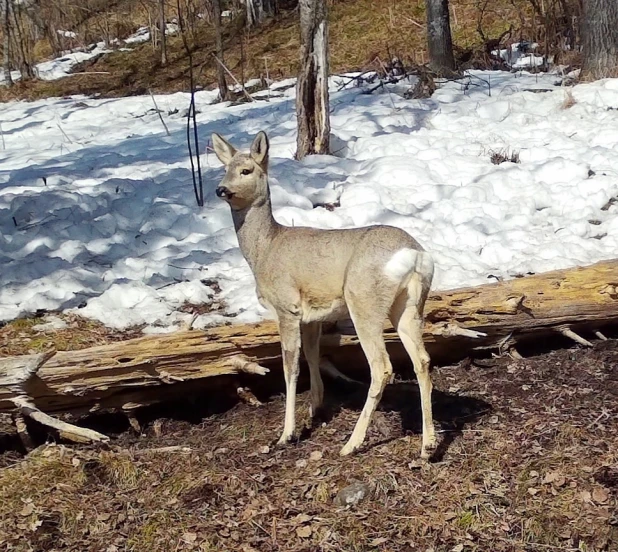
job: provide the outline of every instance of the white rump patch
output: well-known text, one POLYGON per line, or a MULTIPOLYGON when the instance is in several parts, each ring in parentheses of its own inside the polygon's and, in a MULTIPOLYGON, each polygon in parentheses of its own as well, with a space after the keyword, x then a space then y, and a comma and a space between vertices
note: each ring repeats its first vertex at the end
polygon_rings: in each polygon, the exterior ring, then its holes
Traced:
POLYGON ((384 267, 384 274, 389 278, 395 281, 401 281, 406 276, 414 271, 419 261, 419 251, 411 248, 404 248, 393 254, 393 255, 384 267))

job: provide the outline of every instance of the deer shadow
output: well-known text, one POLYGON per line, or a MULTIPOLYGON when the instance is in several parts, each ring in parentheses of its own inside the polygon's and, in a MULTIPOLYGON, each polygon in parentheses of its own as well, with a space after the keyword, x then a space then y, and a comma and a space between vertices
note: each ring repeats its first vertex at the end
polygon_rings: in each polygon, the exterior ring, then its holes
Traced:
MULTIPOLYGON (((442 391, 434 388, 432 394, 433 418, 438 430, 443 434, 431 459, 432 463, 441 461, 455 439, 461 436, 466 426, 475 423, 492 410, 491 404, 481 399, 442 391)), ((377 410, 383 412, 399 412, 403 433, 422 434, 422 416, 420 402, 420 392, 416 381, 398 381, 386 387, 377 410)), ((323 408, 310 426, 301 433, 301 440, 309 437, 315 427, 322 423, 327 423, 337 416, 344 408, 361 412, 366 400, 369 386, 365 381, 355 383, 338 380, 329 382, 325 387, 325 396, 323 408)), ((383 439, 370 446, 374 446, 388 442, 397 437, 383 439)))

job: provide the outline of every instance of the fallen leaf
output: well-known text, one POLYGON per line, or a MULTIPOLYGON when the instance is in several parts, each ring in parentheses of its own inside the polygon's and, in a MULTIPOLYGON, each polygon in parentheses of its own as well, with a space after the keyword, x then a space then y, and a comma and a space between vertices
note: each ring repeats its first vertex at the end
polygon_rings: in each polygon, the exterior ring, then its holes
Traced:
POLYGON ((609 495, 608 491, 602 488, 595 488, 592 492, 592 499, 597 503, 604 503, 608 501, 609 499, 609 495))
POLYGON ((528 494, 529 494, 532 496, 534 496, 539 492, 538 489, 534 488, 535 487, 531 487, 527 489, 528 494))
POLYGON ((296 528, 296 534, 301 538, 308 538, 310 537, 312 533, 312 529, 310 525, 305 525, 296 528))
POLYGON ((320 451, 313 451, 312 453, 311 451, 310 457, 309 457, 311 461, 316 461, 322 459, 323 455, 324 454, 320 451))
POLYGON ((389 539, 386 537, 378 537, 369 542, 370 546, 379 546, 388 542, 389 542, 389 539))
POLYGON ((582 501, 586 502, 590 502, 591 500, 591 494, 588 490, 584 490, 580 492, 580 497, 582 501))
POLYGON ((193 544, 196 542, 197 538, 197 534, 192 532, 188 532, 184 533, 182 538, 185 543, 189 544, 193 544))
POLYGON ((76 457, 74 457, 71 462, 74 467, 78 467, 80 464, 80 459, 76 457))
POLYGON ((262 454, 268 454, 270 451, 270 447, 267 445, 263 445, 265 446, 260 447, 259 452, 262 454))
POLYGON ((305 459, 300 459, 296 461, 295 465, 299 468, 303 468, 307 466, 307 460, 305 459))
POLYGON ((35 508, 33 503, 29 502, 31 503, 26 503, 20 512, 20 515, 25 517, 29 516, 33 513, 35 508))
POLYGON ((464 546, 463 544, 459 544, 457 545, 451 549, 451 552, 461 552, 464 550, 464 546))

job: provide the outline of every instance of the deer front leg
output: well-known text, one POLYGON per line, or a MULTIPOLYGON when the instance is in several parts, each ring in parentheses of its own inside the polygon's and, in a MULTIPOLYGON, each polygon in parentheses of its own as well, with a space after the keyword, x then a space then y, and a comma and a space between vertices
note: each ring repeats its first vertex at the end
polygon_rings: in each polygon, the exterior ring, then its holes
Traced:
POLYGON ((286 388, 286 400, 285 419, 283 432, 277 444, 285 444, 290 442, 294 436, 295 428, 295 415, 296 391, 299 372, 299 360, 301 341, 300 322, 297 318, 279 318, 279 328, 282 347, 283 365, 286 388))

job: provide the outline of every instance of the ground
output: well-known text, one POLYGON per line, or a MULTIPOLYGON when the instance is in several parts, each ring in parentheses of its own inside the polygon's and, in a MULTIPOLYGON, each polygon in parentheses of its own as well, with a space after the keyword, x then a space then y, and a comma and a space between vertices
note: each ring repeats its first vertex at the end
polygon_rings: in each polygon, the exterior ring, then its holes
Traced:
MULTIPOLYGON (((433 370, 435 415, 442 443, 433 462, 425 465, 418 460, 420 446, 417 384, 400 379, 388 388, 363 450, 353 457, 339 458, 338 451, 351 432, 366 392, 366 386, 327 382, 329 416, 313 430, 303 430, 301 440, 285 449, 272 446, 282 426, 284 405, 281 395, 266 397, 259 388, 254 391, 266 403, 259 407, 240 402, 222 413, 206 415, 216 407, 212 397, 200 398, 194 407, 171 408, 142 416, 143 430, 141 436, 108 419, 88 422, 115 435, 107 448, 48 443, 25 457, 8 449, 0 458, 0 541, 7 550, 142 551, 196 550, 211 551, 466 551, 608 551, 618 549, 618 340, 595 343, 594 349, 561 349, 518 360, 509 358, 470 361, 433 370), (339 490, 358 481, 368 486, 369 495, 356 505, 343 508, 333 502, 339 490)), ((306 424, 307 392, 300 397, 302 420, 306 424)), ((6 449, 15 446, 15 439, 5 435, 6 449)))

